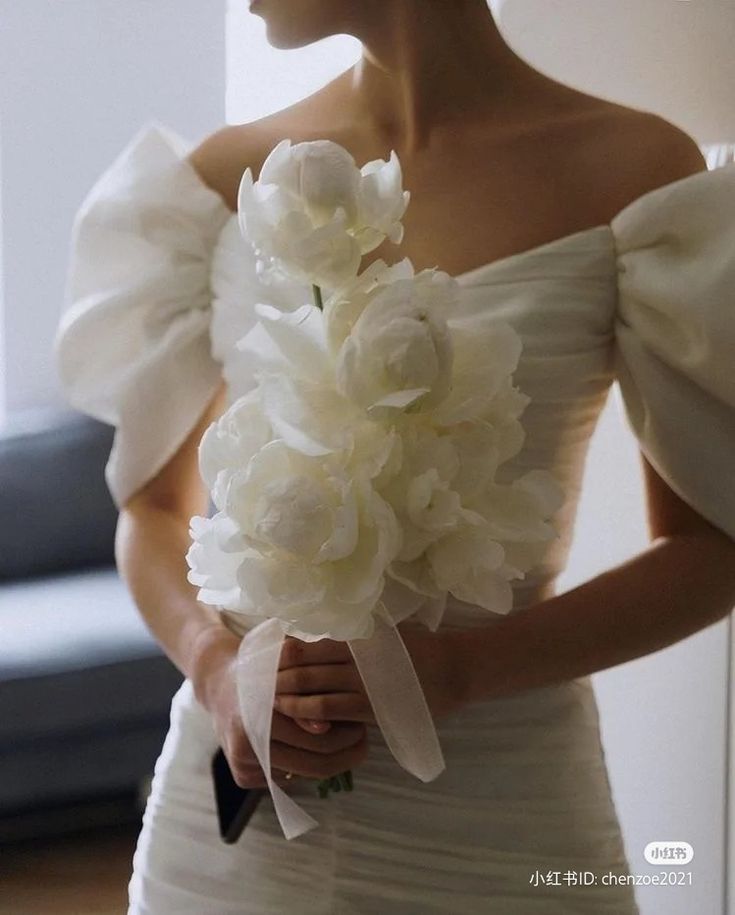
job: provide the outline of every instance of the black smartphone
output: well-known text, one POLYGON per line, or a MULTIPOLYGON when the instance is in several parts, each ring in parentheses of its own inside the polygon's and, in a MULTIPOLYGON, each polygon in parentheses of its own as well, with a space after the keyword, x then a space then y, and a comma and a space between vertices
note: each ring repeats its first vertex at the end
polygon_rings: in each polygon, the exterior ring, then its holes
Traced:
POLYGON ((267 793, 267 788, 243 788, 236 783, 224 752, 220 746, 212 759, 212 771, 220 834, 225 843, 231 844, 237 841, 263 795, 267 793))

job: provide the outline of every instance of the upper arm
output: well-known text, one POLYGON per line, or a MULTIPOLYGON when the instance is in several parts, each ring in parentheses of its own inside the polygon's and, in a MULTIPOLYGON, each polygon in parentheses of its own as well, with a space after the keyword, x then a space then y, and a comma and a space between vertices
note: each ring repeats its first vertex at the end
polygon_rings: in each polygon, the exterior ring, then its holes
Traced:
MULTIPOLYGON (((694 139, 681 129, 657 116, 649 116, 642 176, 645 184, 643 192, 668 184, 705 170, 707 166, 703 153, 694 139)), ((646 508, 649 531, 652 538, 681 534, 724 534, 674 492, 641 452, 641 458, 646 495, 646 508)))
POLYGON ((641 452, 640 457, 642 465, 646 499, 646 508, 648 528, 651 539, 668 536, 702 534, 709 536, 716 535, 726 536, 720 529, 713 525, 703 516, 686 502, 667 484, 641 452))
POLYGON ((634 157, 630 170, 635 170, 638 186, 635 191, 640 195, 707 169, 707 162, 696 140, 679 127, 656 115, 646 114, 641 121, 637 135, 639 142, 632 144, 631 153, 634 157))
POLYGON ((199 473, 198 458, 198 446, 205 431, 226 409, 226 385, 223 379, 215 394, 181 445, 156 475, 149 480, 128 499, 123 508, 128 512, 151 507, 164 510, 183 517, 188 522, 193 515, 206 515, 209 505, 209 494, 199 473))
MULTIPOLYGON (((128 499, 124 507, 128 512, 151 506, 178 514, 188 520, 193 515, 207 513, 209 496, 198 472, 198 446, 207 427, 222 414, 225 408, 226 386, 223 380, 214 396, 201 416, 196 419, 187 437, 171 458, 160 471, 128 499)), ((256 130, 247 125, 225 127, 208 136, 188 154, 187 158, 205 184, 220 195, 233 211, 237 208, 237 192, 242 173, 248 164, 260 165, 256 130)))

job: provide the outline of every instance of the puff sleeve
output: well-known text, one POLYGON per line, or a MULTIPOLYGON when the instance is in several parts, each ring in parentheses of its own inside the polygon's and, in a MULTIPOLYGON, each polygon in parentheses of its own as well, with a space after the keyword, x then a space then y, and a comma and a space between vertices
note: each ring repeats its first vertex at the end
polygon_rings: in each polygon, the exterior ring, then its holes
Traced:
POLYGON ((223 199, 203 182, 187 158, 189 144, 167 127, 151 121, 137 133, 92 187, 76 214, 72 228, 69 267, 66 280, 65 305, 54 339, 54 354, 61 383, 70 405, 115 427, 114 441, 105 472, 107 484, 118 507, 165 464, 189 433, 217 389, 222 376, 221 366, 212 355, 210 341, 210 263, 215 242, 231 213, 223 199))
POLYGON ((617 251, 618 297, 614 331, 616 377, 619 384, 619 404, 650 463, 679 496, 712 523, 735 540, 735 163, 705 172, 699 172, 645 195, 620 212, 611 223, 617 251))

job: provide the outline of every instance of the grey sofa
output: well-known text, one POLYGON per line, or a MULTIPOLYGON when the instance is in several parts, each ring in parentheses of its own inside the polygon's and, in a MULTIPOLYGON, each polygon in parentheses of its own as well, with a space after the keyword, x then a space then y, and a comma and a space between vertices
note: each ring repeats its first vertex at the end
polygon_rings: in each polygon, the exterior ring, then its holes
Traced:
POLYGON ((32 411, 16 417, 0 431, 0 825, 22 818, 23 813, 114 797, 138 790, 151 772, 167 729, 171 698, 182 678, 151 636, 114 568, 114 537, 117 515, 102 474, 112 441, 112 429, 78 413, 52 411, 32 411))

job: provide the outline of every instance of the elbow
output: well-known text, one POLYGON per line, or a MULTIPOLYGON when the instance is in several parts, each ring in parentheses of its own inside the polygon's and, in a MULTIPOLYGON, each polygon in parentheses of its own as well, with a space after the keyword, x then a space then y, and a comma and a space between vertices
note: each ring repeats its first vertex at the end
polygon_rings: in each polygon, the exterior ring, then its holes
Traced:
POLYGON ((715 622, 728 616, 735 607, 735 541, 723 531, 712 527, 691 532, 682 532, 657 538, 660 542, 672 544, 672 574, 688 584, 693 591, 699 604, 701 598, 711 615, 711 621, 715 622))
POLYGON ((723 531, 715 530, 701 535, 703 542, 716 570, 714 574, 722 581, 725 588, 729 588, 730 597, 728 613, 735 607, 735 541, 723 531))

